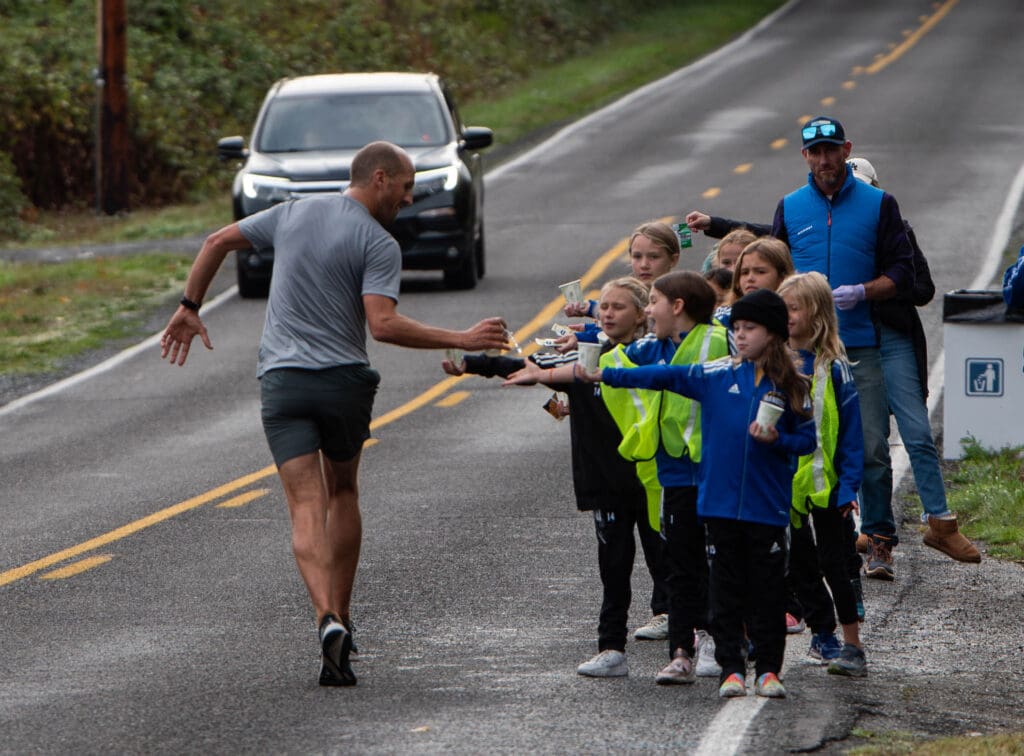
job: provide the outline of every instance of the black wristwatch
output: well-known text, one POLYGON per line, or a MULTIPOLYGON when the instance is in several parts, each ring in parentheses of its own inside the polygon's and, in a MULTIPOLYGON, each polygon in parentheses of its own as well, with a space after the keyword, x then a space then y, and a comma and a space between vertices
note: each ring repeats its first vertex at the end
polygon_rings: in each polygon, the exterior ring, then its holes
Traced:
POLYGON ((199 309, 200 311, 201 304, 195 302, 189 299, 185 296, 182 296, 179 303, 186 308, 198 313, 199 309))

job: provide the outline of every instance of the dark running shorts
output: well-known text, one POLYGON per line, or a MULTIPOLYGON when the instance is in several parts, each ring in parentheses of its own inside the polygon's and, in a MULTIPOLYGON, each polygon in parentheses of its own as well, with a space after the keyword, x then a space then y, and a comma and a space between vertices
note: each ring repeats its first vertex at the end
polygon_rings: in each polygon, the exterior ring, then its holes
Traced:
POLYGON ((278 466, 295 457, 321 450, 326 457, 335 461, 348 461, 357 455, 368 438, 374 396, 380 380, 379 372, 368 366, 350 365, 318 370, 283 368, 270 370, 261 377, 261 414, 264 431, 275 462, 278 466))

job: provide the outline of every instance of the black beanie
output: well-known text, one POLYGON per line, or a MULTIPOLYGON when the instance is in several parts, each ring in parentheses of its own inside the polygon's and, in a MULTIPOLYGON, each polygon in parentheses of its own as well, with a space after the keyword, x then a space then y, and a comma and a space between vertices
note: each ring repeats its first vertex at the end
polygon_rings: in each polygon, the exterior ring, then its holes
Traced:
POLYGON ((779 295, 768 289, 759 289, 748 294, 739 299, 732 305, 730 317, 730 325, 741 320, 749 321, 763 325, 767 330, 780 336, 785 340, 789 339, 788 324, 788 310, 785 303, 779 295))

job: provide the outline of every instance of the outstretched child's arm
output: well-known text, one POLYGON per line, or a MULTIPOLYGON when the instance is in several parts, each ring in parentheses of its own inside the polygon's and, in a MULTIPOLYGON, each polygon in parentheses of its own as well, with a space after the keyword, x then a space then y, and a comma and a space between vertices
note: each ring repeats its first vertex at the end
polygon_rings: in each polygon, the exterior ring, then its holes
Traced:
POLYGON ((543 368, 531 361, 526 361, 526 365, 519 370, 509 374, 502 386, 525 385, 534 385, 538 383, 542 383, 549 386, 573 382, 572 370, 577 363, 571 363, 557 367, 543 368))
POLYGON ((639 388, 659 390, 665 389, 695 399, 700 399, 705 385, 703 364, 672 365, 661 364, 627 368, 608 367, 598 371, 598 380, 610 386, 628 388, 639 388))
POLYGON ((528 361, 523 359, 504 356, 492 356, 485 354, 465 355, 458 366, 448 359, 442 360, 442 368, 447 374, 458 376, 467 373, 489 378, 497 376, 506 377, 517 370, 521 370, 528 361))

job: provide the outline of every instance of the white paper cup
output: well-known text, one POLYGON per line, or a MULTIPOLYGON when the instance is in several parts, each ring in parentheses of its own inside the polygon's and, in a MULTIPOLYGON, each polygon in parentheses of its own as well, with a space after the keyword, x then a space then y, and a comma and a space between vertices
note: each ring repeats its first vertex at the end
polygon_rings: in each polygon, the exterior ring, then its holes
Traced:
POLYGON ((580 280, 575 280, 566 283, 560 284, 559 288, 566 302, 570 304, 578 304, 583 302, 582 288, 580 280))
POLYGON ((463 350, 456 348, 450 348, 446 350, 446 358, 457 368, 460 366, 464 358, 465 354, 463 350))
POLYGON ((773 428, 783 413, 784 409, 776 404, 762 400, 759 404, 756 420, 757 424, 764 430, 769 428, 773 428))
POLYGON ((599 362, 602 349, 601 344, 585 342, 577 344, 578 360, 581 366, 589 373, 596 371, 599 366, 599 362))

